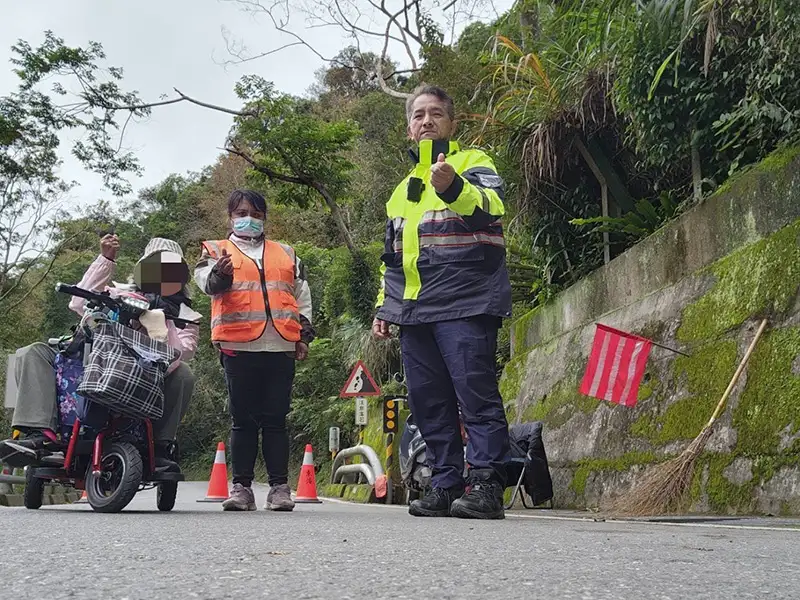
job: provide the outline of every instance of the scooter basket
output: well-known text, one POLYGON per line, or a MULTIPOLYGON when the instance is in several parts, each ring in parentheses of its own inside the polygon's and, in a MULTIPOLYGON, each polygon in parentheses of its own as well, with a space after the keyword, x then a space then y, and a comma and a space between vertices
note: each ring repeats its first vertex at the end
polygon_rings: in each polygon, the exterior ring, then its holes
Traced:
POLYGON ((167 367, 180 356, 178 351, 139 332, 114 322, 100 322, 94 331, 91 351, 78 392, 91 400, 125 416, 141 419, 157 419, 162 416, 164 402, 163 385, 167 367))

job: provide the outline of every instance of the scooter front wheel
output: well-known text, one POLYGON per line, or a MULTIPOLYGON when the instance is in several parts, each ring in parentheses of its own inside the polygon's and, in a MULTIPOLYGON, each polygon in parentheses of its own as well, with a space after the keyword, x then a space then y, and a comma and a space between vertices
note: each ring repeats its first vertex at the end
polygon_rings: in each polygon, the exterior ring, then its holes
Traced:
POLYGON ((30 466, 25 469, 25 478, 26 482, 23 497, 23 503, 25 508, 33 510, 39 509, 43 505, 43 500, 45 481, 34 476, 34 467, 30 466))
POLYGON ((178 486, 178 482, 168 481, 158 483, 157 494, 157 507, 159 511, 166 512, 171 511, 174 507, 176 501, 178 486))
POLYGON ((86 483, 86 489, 88 504, 97 512, 111 513, 120 512, 129 504, 139 489, 142 480, 143 466, 141 455, 134 445, 126 442, 114 442, 110 447, 108 451, 103 454, 101 462, 101 472, 94 474, 92 464, 87 468, 86 483))

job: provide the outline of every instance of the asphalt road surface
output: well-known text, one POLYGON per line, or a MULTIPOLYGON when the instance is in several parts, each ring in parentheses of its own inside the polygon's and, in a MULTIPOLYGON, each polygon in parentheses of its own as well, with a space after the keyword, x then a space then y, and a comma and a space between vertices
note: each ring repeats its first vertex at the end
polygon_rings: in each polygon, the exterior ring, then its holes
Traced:
POLYGON ((86 505, 44 507, 38 511, 0 507, 0 600, 25 598, 114 600, 251 599, 259 598, 312 599, 430 598, 475 599, 504 598, 597 599, 800 598, 800 523, 776 520, 696 520, 668 523, 598 521, 547 511, 547 516, 511 516, 504 521, 482 522, 448 519, 414 519, 401 507, 350 505, 330 500, 318 505, 301 505, 290 515, 261 511, 266 489, 257 489, 259 511, 250 513, 222 513, 220 505, 196 503, 205 494, 205 484, 183 483, 173 513, 156 512, 154 492, 141 492, 124 513, 113 515, 96 514, 86 505))

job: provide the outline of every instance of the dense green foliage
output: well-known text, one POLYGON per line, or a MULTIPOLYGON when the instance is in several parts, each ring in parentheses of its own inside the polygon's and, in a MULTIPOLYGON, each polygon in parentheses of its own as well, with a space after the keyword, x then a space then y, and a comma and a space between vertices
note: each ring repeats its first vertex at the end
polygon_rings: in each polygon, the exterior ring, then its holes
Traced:
MULTIPOLYGON (((66 330, 75 320, 64 299, 50 292, 56 280, 77 282, 98 251, 98 234, 114 225, 123 243, 116 279, 125 279, 151 236, 167 236, 181 243, 191 263, 199 253, 199 241, 226 234, 225 196, 234 188, 248 186, 263 192, 269 201, 269 236, 295 245, 309 272, 318 334, 308 361, 298 367, 291 427, 296 454, 309 440, 324 455, 329 425, 342 426, 343 444, 353 440, 352 405, 336 398, 351 366, 362 357, 384 384, 400 369, 397 343, 378 343, 369 336, 384 229, 384 203, 407 170, 404 102, 383 92, 371 71, 378 57, 347 47, 321 72, 305 98, 284 94, 255 74, 242 79, 236 89, 242 105, 235 108, 225 153, 211 166, 198 165, 196 173, 176 174, 132 197, 124 175, 140 169, 133 155, 118 151, 120 124, 154 110, 123 89, 122 70, 101 66, 105 58, 100 43, 73 49, 49 32, 39 48, 21 41, 11 51, 20 84, 0 97, 0 255, 9 256, 0 267, 0 345, 5 351, 66 330), (70 150, 91 170, 102 174, 110 190, 126 199, 86 207, 71 215, 60 210, 57 199, 73 185, 58 178, 61 132, 77 132, 81 141, 70 150), (64 80, 78 81, 79 96, 68 94, 64 80)), ((648 0, 569 0, 557 2, 522 0, 493 22, 472 22, 450 46, 428 15, 424 16, 415 73, 385 76, 392 89, 408 92, 421 82, 441 84, 455 97, 462 141, 479 145, 491 154, 507 183, 505 221, 516 312, 528 311, 603 263, 603 232, 608 233, 613 257, 721 185, 730 174, 760 159, 782 143, 797 139, 800 120, 800 19, 790 0, 648 0), (607 185, 610 211, 603 219, 598 173, 607 185)), ((224 381, 206 329, 193 367, 199 378, 195 400, 180 433, 187 460, 207 468, 217 440, 228 438, 224 381)), ((500 335, 498 366, 505 364, 511 348, 507 328, 500 335)), ((198 309, 208 316, 209 300, 194 289, 198 309)))

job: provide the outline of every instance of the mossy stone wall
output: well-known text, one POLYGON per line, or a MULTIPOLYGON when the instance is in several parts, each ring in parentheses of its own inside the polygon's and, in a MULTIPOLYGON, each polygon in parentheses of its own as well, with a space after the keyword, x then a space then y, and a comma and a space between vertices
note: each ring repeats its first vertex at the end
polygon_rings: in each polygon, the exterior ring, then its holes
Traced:
POLYGON ((512 359, 505 370, 500 386, 511 421, 542 420, 545 424, 544 437, 554 479, 557 506, 574 508, 602 506, 606 500, 628 489, 648 465, 679 453, 707 421, 750 342, 761 317, 769 318, 769 326, 739 381, 699 463, 692 491, 694 512, 800 514, 800 172, 800 149, 779 151, 759 165, 732 179, 716 194, 557 297, 553 302, 522 317, 512 327, 512 359), (627 408, 581 396, 577 391, 598 322, 639 334, 692 355, 685 358, 654 347, 635 408, 627 408))

